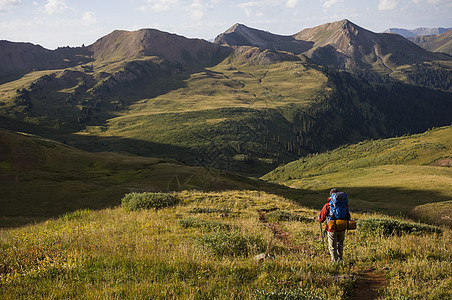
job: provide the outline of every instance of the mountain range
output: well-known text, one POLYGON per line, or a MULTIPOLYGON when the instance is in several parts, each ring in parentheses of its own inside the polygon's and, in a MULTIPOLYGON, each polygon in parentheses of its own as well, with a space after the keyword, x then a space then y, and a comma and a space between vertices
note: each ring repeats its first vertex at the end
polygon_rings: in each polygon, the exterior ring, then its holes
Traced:
POLYGON ((357 65, 361 68, 371 69, 383 74, 388 74, 392 72, 399 66, 428 61, 450 59, 440 54, 435 54, 415 46, 407 40, 397 35, 373 33, 347 20, 325 24, 313 28, 305 29, 291 36, 282 36, 250 28, 240 24, 236 24, 215 39, 215 43, 231 46, 251 46, 275 50, 291 52, 295 54, 303 54, 320 64, 335 67, 348 67, 357 65))
POLYGON ((291 36, 282 36, 236 24, 216 38, 214 43, 149 29, 134 31, 115 31, 86 47, 47 50, 37 45, 1 41, 0 46, 0 126, 6 129, 37 134, 90 151, 119 151, 147 156, 176 159, 190 165, 213 167, 255 176, 262 175, 281 163, 288 162, 301 156, 369 138, 388 137, 423 131, 431 127, 451 124, 452 58, 446 54, 427 51, 399 35, 371 32, 347 20, 341 20, 301 31, 291 36))
POLYGON ((448 53, 446 54, 452 55, 452 29, 443 33, 435 35, 426 35, 408 38, 413 42, 423 48, 430 51, 448 53))
POLYGON ((436 35, 441 34, 450 30, 452 30, 452 27, 446 28, 441 27, 437 28, 431 28, 419 27, 421 28, 412 29, 394 28, 390 28, 384 31, 386 33, 395 33, 401 35, 406 38, 411 38, 419 36, 430 35, 436 35))

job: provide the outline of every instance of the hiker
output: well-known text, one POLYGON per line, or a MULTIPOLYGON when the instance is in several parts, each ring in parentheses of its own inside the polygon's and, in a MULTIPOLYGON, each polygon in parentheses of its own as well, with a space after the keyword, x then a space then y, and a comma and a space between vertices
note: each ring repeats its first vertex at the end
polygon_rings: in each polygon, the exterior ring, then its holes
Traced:
POLYGON ((347 196, 344 192, 339 192, 337 188, 330 189, 330 196, 327 203, 323 207, 320 213, 318 219, 320 223, 325 221, 325 230, 327 231, 328 241, 328 248, 330 253, 331 259, 334 262, 343 261, 343 246, 345 235, 345 230, 338 230, 330 229, 326 226, 329 221, 337 219, 342 220, 350 220, 350 216, 348 208, 348 201, 347 196), (345 205, 339 200, 345 196, 345 205))

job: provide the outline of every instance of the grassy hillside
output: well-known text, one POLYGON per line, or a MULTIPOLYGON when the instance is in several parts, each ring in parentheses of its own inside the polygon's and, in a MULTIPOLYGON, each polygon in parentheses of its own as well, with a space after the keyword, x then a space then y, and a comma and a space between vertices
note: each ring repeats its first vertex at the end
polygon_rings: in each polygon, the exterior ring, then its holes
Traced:
POLYGON ((433 224, 443 224, 452 228, 452 201, 446 201, 440 202, 430 203, 418 206, 411 210, 408 216, 414 219, 416 219, 426 223, 433 224))
POLYGON ((380 140, 365 141, 316 155, 310 155, 276 169, 262 178, 270 181, 283 183, 289 186, 317 191, 327 190, 331 187, 336 186, 351 193, 354 205, 358 208, 371 208, 385 211, 392 214, 407 213, 416 206, 432 202, 438 202, 451 200, 452 171, 451 167, 452 155, 452 126, 430 130, 423 134, 380 140))
MULTIPOLYGON (((261 176, 278 166, 308 154, 333 149, 346 143, 354 143, 365 139, 388 137, 409 133, 418 133, 434 126, 443 126, 452 123, 447 79, 443 90, 407 85, 398 82, 372 83, 346 73, 322 68, 305 59, 286 53, 247 47, 239 47, 222 62, 210 67, 193 69, 181 64, 153 56, 142 56, 116 61, 97 60, 91 63, 63 70, 33 72, 18 80, 0 85, 0 127, 45 136, 90 151, 122 151, 146 156, 172 158, 191 165, 212 167, 254 176, 261 176)), ((438 80, 447 75, 440 72, 438 80)))
POLYGON ((80 150, 61 143, 34 136, 0 130, 0 186, 2 195, 0 199, 0 226, 12 226, 37 219, 43 219, 83 208, 98 209, 117 205, 124 194, 131 191, 170 191, 188 189, 196 189, 205 190, 275 188, 275 186, 237 175, 201 167, 189 167, 173 160, 126 155, 115 153, 92 153, 80 150))
POLYGON ((318 212, 298 205, 284 198, 259 192, 230 191, 221 193, 183 192, 174 194, 180 201, 177 206, 159 210, 127 211, 119 207, 99 211, 81 210, 45 222, 16 229, 0 229, 0 297, 5 299, 22 298, 108 298, 134 299, 139 298, 166 299, 348 299, 355 295, 371 299, 377 296, 381 299, 446 299, 451 297, 450 285, 452 278, 450 229, 443 228, 443 233, 428 233, 432 228, 393 219, 381 219, 382 216, 354 214, 364 226, 346 234, 345 263, 331 264, 320 236, 318 222, 313 221, 318 212), (365 229, 372 224, 381 224, 381 233, 367 233, 365 229), (400 228, 397 234, 387 234, 385 229, 400 228), (416 228, 422 234, 408 233, 409 228, 416 228), (263 252, 262 258, 254 257, 263 252))

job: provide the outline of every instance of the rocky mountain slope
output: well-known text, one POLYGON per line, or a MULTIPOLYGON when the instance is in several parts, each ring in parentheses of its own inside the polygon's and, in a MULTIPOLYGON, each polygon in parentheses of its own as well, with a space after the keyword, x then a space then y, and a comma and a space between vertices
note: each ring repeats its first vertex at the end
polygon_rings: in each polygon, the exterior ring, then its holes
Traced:
POLYGON ((395 70, 398 66, 436 60, 450 60, 450 58, 443 55, 429 52, 411 43, 401 36, 392 34, 381 34, 372 32, 361 27, 347 20, 343 20, 337 22, 321 25, 313 28, 305 29, 293 36, 297 39, 312 42, 314 43, 313 47, 304 53, 318 63, 338 67, 350 67, 356 65, 360 68, 368 69, 372 69, 380 73, 389 74, 395 70))
POLYGON ((89 51, 85 48, 59 48, 56 50, 50 50, 46 49, 41 46, 28 43, 20 43, 1 40, 0 43, 0 83, 10 81, 34 70, 62 69, 89 62, 91 60, 89 51))
POLYGON ((147 56, 157 56, 168 60, 186 65, 197 66, 203 66, 216 64, 226 57, 230 53, 231 49, 199 39, 190 39, 177 35, 168 33, 153 29, 142 29, 137 31, 123 31, 117 30, 103 37, 88 47, 92 52, 95 59, 100 60, 122 60, 142 57, 147 56))
POLYGON ((312 47, 312 43, 296 39, 292 36, 284 36, 248 27, 242 24, 236 24, 215 38, 214 43, 223 45, 234 46, 252 46, 272 50, 287 51, 296 54, 302 53, 308 50, 312 47))

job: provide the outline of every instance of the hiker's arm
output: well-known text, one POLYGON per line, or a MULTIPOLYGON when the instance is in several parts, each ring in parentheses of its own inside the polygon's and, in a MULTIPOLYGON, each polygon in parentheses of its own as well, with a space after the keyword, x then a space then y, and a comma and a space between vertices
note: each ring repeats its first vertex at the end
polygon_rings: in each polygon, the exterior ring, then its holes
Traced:
POLYGON ((326 203, 323 207, 318 217, 319 222, 321 222, 325 221, 328 215, 329 211, 329 203, 326 203))

